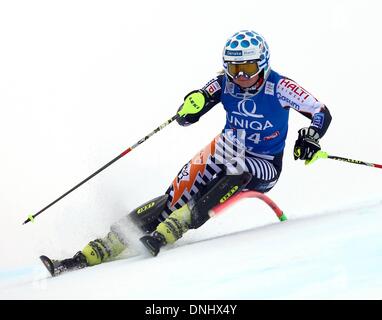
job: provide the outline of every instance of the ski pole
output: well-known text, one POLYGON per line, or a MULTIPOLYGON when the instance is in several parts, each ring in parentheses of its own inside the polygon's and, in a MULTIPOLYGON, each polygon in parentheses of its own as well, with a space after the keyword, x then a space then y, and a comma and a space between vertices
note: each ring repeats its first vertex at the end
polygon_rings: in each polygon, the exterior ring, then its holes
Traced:
POLYGON ((380 164, 371 163, 363 161, 346 158, 333 155, 330 155, 326 152, 320 150, 315 154, 311 160, 306 160, 305 163, 307 165, 311 164, 317 160, 320 159, 331 159, 356 164, 368 166, 382 169, 382 165, 380 164))
POLYGON ((180 116, 180 114, 176 114, 176 115, 169 119, 143 138, 141 139, 132 146, 127 149, 120 154, 102 167, 72 188, 55 200, 39 211, 33 215, 29 215, 27 219, 22 223, 25 224, 31 221, 34 222, 34 218, 43 212, 62 199, 82 185, 111 165, 118 160, 123 157, 135 148, 147 140, 156 133, 163 129, 180 116))
POLYGON ((85 183, 105 169, 118 160, 127 154, 135 148, 147 140, 152 136, 167 126, 172 122, 177 119, 185 116, 189 114, 196 114, 200 112, 203 108, 205 104, 205 97, 200 91, 196 91, 191 93, 186 97, 182 106, 180 110, 172 117, 136 143, 124 151, 119 155, 99 169, 88 177, 66 192, 58 198, 39 211, 33 215, 29 215, 23 224, 25 224, 31 221, 34 222, 34 218, 46 210, 53 205, 85 183))

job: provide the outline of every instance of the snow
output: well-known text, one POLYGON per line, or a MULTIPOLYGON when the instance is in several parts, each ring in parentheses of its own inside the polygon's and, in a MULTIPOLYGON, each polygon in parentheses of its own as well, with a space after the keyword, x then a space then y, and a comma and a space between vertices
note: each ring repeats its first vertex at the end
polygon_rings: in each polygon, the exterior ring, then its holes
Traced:
POLYGON ((201 299, 375 299, 381 298, 382 280, 380 269, 382 258, 380 250, 382 243, 380 235, 382 201, 374 201, 356 208, 282 222, 275 222, 267 226, 253 228, 197 241, 187 241, 178 246, 162 250, 161 254, 154 258, 144 253, 140 255, 107 263, 90 268, 64 274, 56 278, 50 278, 42 265, 37 265, 32 268, 1 274, 0 278, 9 282, 0 286, 0 298, 5 299, 147 299, 186 299, 190 300, 201 299))
POLYGON ((198 124, 185 128, 172 124, 70 195, 39 216, 34 224, 21 225, 28 215, 36 212, 123 151, 173 115, 187 92, 203 85, 221 69, 221 51, 226 38, 239 29, 253 29, 263 34, 271 48, 271 65, 275 70, 292 78, 329 106, 334 120, 321 144, 324 150, 335 155, 382 164, 380 119, 382 114, 379 101, 382 47, 379 38, 381 4, 377 1, 321 1, 307 5, 305 1, 269 1, 241 0, 239 6, 228 1, 210 2, 196 0, 189 4, 172 1, 67 1, 63 3, 39 0, 31 1, 0 2, 0 151, 0 298, 87 298, 148 299, 152 298, 335 299, 381 299, 381 192, 382 170, 330 160, 320 160, 311 166, 293 160, 292 150, 298 129, 308 124, 307 119, 292 111, 282 174, 279 182, 269 195, 285 212, 289 220, 282 224, 259 200, 245 200, 197 230, 190 231, 175 247, 164 251, 156 258, 139 256, 48 279, 37 258, 42 254, 58 258, 71 256, 89 241, 106 233, 110 225, 142 203, 163 193, 182 165, 213 138, 222 128, 225 116, 221 107, 213 108, 198 124))

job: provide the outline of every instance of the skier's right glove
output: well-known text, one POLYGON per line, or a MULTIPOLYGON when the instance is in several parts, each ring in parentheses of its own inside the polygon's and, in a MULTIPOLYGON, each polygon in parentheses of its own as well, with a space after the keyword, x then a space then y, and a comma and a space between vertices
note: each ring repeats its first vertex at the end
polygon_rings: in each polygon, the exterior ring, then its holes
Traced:
POLYGON ((201 115, 201 111, 202 111, 206 103, 206 99, 204 94, 202 90, 194 90, 184 97, 184 102, 178 110, 178 116, 177 121, 180 125, 185 126, 189 125, 198 121, 201 115))
POLYGON ((298 138, 295 143, 294 150, 294 158, 295 160, 299 159, 304 160, 311 160, 315 153, 321 149, 319 142, 320 137, 317 131, 314 127, 308 127, 298 130, 298 138))

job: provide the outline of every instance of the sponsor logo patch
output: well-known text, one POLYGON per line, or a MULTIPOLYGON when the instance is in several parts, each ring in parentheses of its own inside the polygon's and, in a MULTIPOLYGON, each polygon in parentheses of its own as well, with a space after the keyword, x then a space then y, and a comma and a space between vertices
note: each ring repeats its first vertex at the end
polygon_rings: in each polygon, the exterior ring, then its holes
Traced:
POLYGON ((243 54, 242 50, 225 50, 225 55, 230 56, 242 56, 243 54))
POLYGON ((279 93, 277 93, 277 97, 281 103, 281 101, 283 101, 289 104, 290 106, 291 107, 295 109, 296 110, 300 110, 300 105, 298 105, 298 104, 287 97, 284 96, 279 93))
POLYGON ((284 78, 279 82, 279 86, 283 89, 280 90, 287 89, 289 89, 287 91, 291 92, 298 96, 298 97, 302 98, 303 101, 307 99, 310 95, 307 91, 297 84, 291 80, 284 78))
POLYGON ((246 55, 254 55, 256 53, 255 50, 247 50, 243 52, 244 57, 246 55))
POLYGON ((215 93, 221 89, 221 87, 218 82, 219 81, 214 81, 214 82, 207 86, 206 90, 211 96, 215 93))
POLYGON ((312 121, 312 125, 317 127, 321 129, 323 127, 324 121, 324 114, 322 113, 318 113, 314 115, 312 121))
POLYGON ((272 135, 264 137, 263 139, 264 141, 268 141, 276 138, 281 134, 279 133, 281 132, 277 131, 272 134, 272 135))
POLYGON ((138 215, 142 213, 155 206, 155 202, 152 202, 138 209, 137 212, 138 215))
POLYGON ((227 194, 220 199, 220 203, 223 203, 233 195, 239 188, 238 186, 234 186, 227 194))
POLYGON ((254 101, 250 99, 244 99, 238 102, 238 111, 234 111, 231 113, 238 115, 247 117, 258 118, 264 118, 264 115, 260 114, 256 114, 256 111, 257 107, 255 101, 254 101))
POLYGON ((227 80, 225 87, 224 93, 232 94, 233 96, 234 92, 234 84, 232 82, 228 81, 227 80))
POLYGON ((267 80, 265 87, 265 94, 272 95, 274 95, 274 90, 275 84, 268 81, 267 80))

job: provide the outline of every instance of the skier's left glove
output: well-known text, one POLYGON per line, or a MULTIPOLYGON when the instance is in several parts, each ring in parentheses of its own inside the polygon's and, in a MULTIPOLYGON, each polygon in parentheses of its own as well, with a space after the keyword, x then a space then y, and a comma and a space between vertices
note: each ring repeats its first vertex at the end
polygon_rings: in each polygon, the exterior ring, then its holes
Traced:
POLYGON ((319 144, 320 135, 314 127, 307 127, 299 130, 298 133, 298 138, 295 143, 294 150, 294 158, 295 160, 299 159, 304 160, 311 160, 315 153, 322 149, 319 144))

